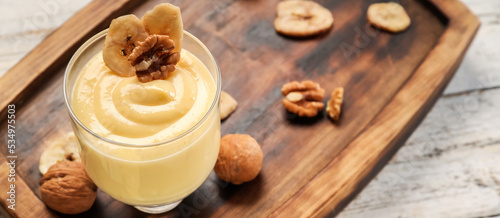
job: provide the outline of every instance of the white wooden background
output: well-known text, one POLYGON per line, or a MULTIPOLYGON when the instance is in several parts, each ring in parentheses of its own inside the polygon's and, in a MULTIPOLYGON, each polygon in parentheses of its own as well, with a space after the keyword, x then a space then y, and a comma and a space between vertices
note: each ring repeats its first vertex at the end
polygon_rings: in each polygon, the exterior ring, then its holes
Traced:
MULTIPOLYGON (((473 12, 478 15, 483 24, 463 63, 442 97, 408 141, 382 171, 341 213, 340 217, 500 217, 500 0, 463 0, 473 12)), ((2 0, 0 10, 0 77, 45 37, 78 10, 91 0, 2 0)))

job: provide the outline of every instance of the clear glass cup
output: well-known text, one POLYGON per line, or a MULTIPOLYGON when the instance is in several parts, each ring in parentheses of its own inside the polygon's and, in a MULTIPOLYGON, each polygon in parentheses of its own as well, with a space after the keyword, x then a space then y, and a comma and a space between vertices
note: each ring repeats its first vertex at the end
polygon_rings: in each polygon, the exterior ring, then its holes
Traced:
POLYGON ((201 61, 209 71, 215 84, 216 94, 210 108, 199 122, 187 131, 174 138, 160 143, 139 145, 128 144, 114 141, 100 136, 82 124, 73 112, 72 103, 72 93, 82 69, 90 59, 102 50, 107 30, 104 30, 91 38, 78 49, 70 61, 65 72, 63 89, 65 101, 72 123, 73 128, 80 144, 80 153, 82 160, 89 175, 99 188, 117 200, 133 206, 144 212, 153 214, 166 212, 174 208, 187 196, 199 188, 209 175, 212 170, 217 158, 220 144, 220 127, 219 100, 221 87, 220 82, 220 73, 214 58, 206 47, 195 37, 188 32, 184 32, 183 49, 189 51, 201 61))

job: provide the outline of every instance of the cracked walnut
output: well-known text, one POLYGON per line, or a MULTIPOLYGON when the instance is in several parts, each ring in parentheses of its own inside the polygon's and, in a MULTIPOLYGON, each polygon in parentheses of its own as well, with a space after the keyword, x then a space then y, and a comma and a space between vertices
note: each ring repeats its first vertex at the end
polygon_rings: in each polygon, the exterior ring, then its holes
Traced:
POLYGON ((296 81, 285 84, 282 88, 282 94, 286 97, 283 100, 283 104, 286 109, 292 113, 296 114, 301 117, 315 117, 319 112, 323 110, 324 104, 322 101, 324 97, 325 90, 321 88, 319 84, 309 80, 300 82, 300 83, 296 81))

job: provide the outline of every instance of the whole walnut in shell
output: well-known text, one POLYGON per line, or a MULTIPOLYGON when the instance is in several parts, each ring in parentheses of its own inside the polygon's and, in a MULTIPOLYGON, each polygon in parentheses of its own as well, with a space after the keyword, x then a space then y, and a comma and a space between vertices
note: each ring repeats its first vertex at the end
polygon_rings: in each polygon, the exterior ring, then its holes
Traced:
POLYGON ((260 146, 255 139, 248 135, 238 134, 228 134, 221 139, 220 151, 214 168, 215 172, 221 180, 229 182, 236 185, 253 180, 259 173, 262 167, 263 159, 263 154, 260 146))
POLYGON ((44 203, 53 210, 66 214, 77 214, 87 211, 91 207, 95 200, 97 192, 97 187, 90 178, 86 172, 82 163, 73 161, 63 161, 57 163, 50 167, 46 173, 43 176, 40 182, 41 197, 44 203))

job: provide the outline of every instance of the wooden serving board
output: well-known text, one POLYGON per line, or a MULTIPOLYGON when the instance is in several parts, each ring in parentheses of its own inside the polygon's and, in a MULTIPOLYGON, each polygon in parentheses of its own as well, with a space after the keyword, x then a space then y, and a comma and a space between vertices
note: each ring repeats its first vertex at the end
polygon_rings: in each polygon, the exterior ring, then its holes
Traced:
MULTIPOLYGON (((336 215, 379 171, 410 135, 437 99, 459 65, 479 26, 479 20, 458 0, 400 0, 412 19, 412 26, 403 33, 393 34, 373 29, 366 21, 365 14, 368 6, 379 0, 356 0, 346 1, 316 0, 332 11, 335 19, 334 29, 323 35, 306 39, 295 39, 282 36, 274 32, 273 23, 277 1, 253 1, 233 0, 217 1, 173 0, 182 8, 185 28, 205 43, 217 60, 222 73, 222 87, 239 101, 238 110, 222 124, 222 133, 248 133, 260 142, 265 156, 262 172, 255 180, 238 186, 221 182, 213 173, 200 189, 188 197, 174 211, 150 217, 206 216, 219 217, 296 217, 336 215), (287 113, 282 106, 280 88, 286 82, 307 79, 317 81, 329 94, 335 87, 345 87, 343 111, 340 122, 333 123, 324 115, 310 119, 301 119, 287 113)), ((75 15, 40 44, 0 79, 0 137, 0 201, 6 212, 15 217, 51 217, 63 215, 46 208, 40 199, 38 162, 40 154, 51 139, 71 130, 70 120, 64 105, 62 89, 62 80, 66 64, 79 46, 90 37, 108 26, 111 19, 124 14, 133 13, 139 16, 163 1, 95 0, 75 15), (7 104, 16 104, 16 158, 9 158, 7 147, 7 104), (8 173, 10 169, 6 162, 16 159, 16 211, 7 209, 8 173)), ((151 216, 113 199, 100 191, 92 209, 80 215, 92 217, 140 217, 151 216)))

